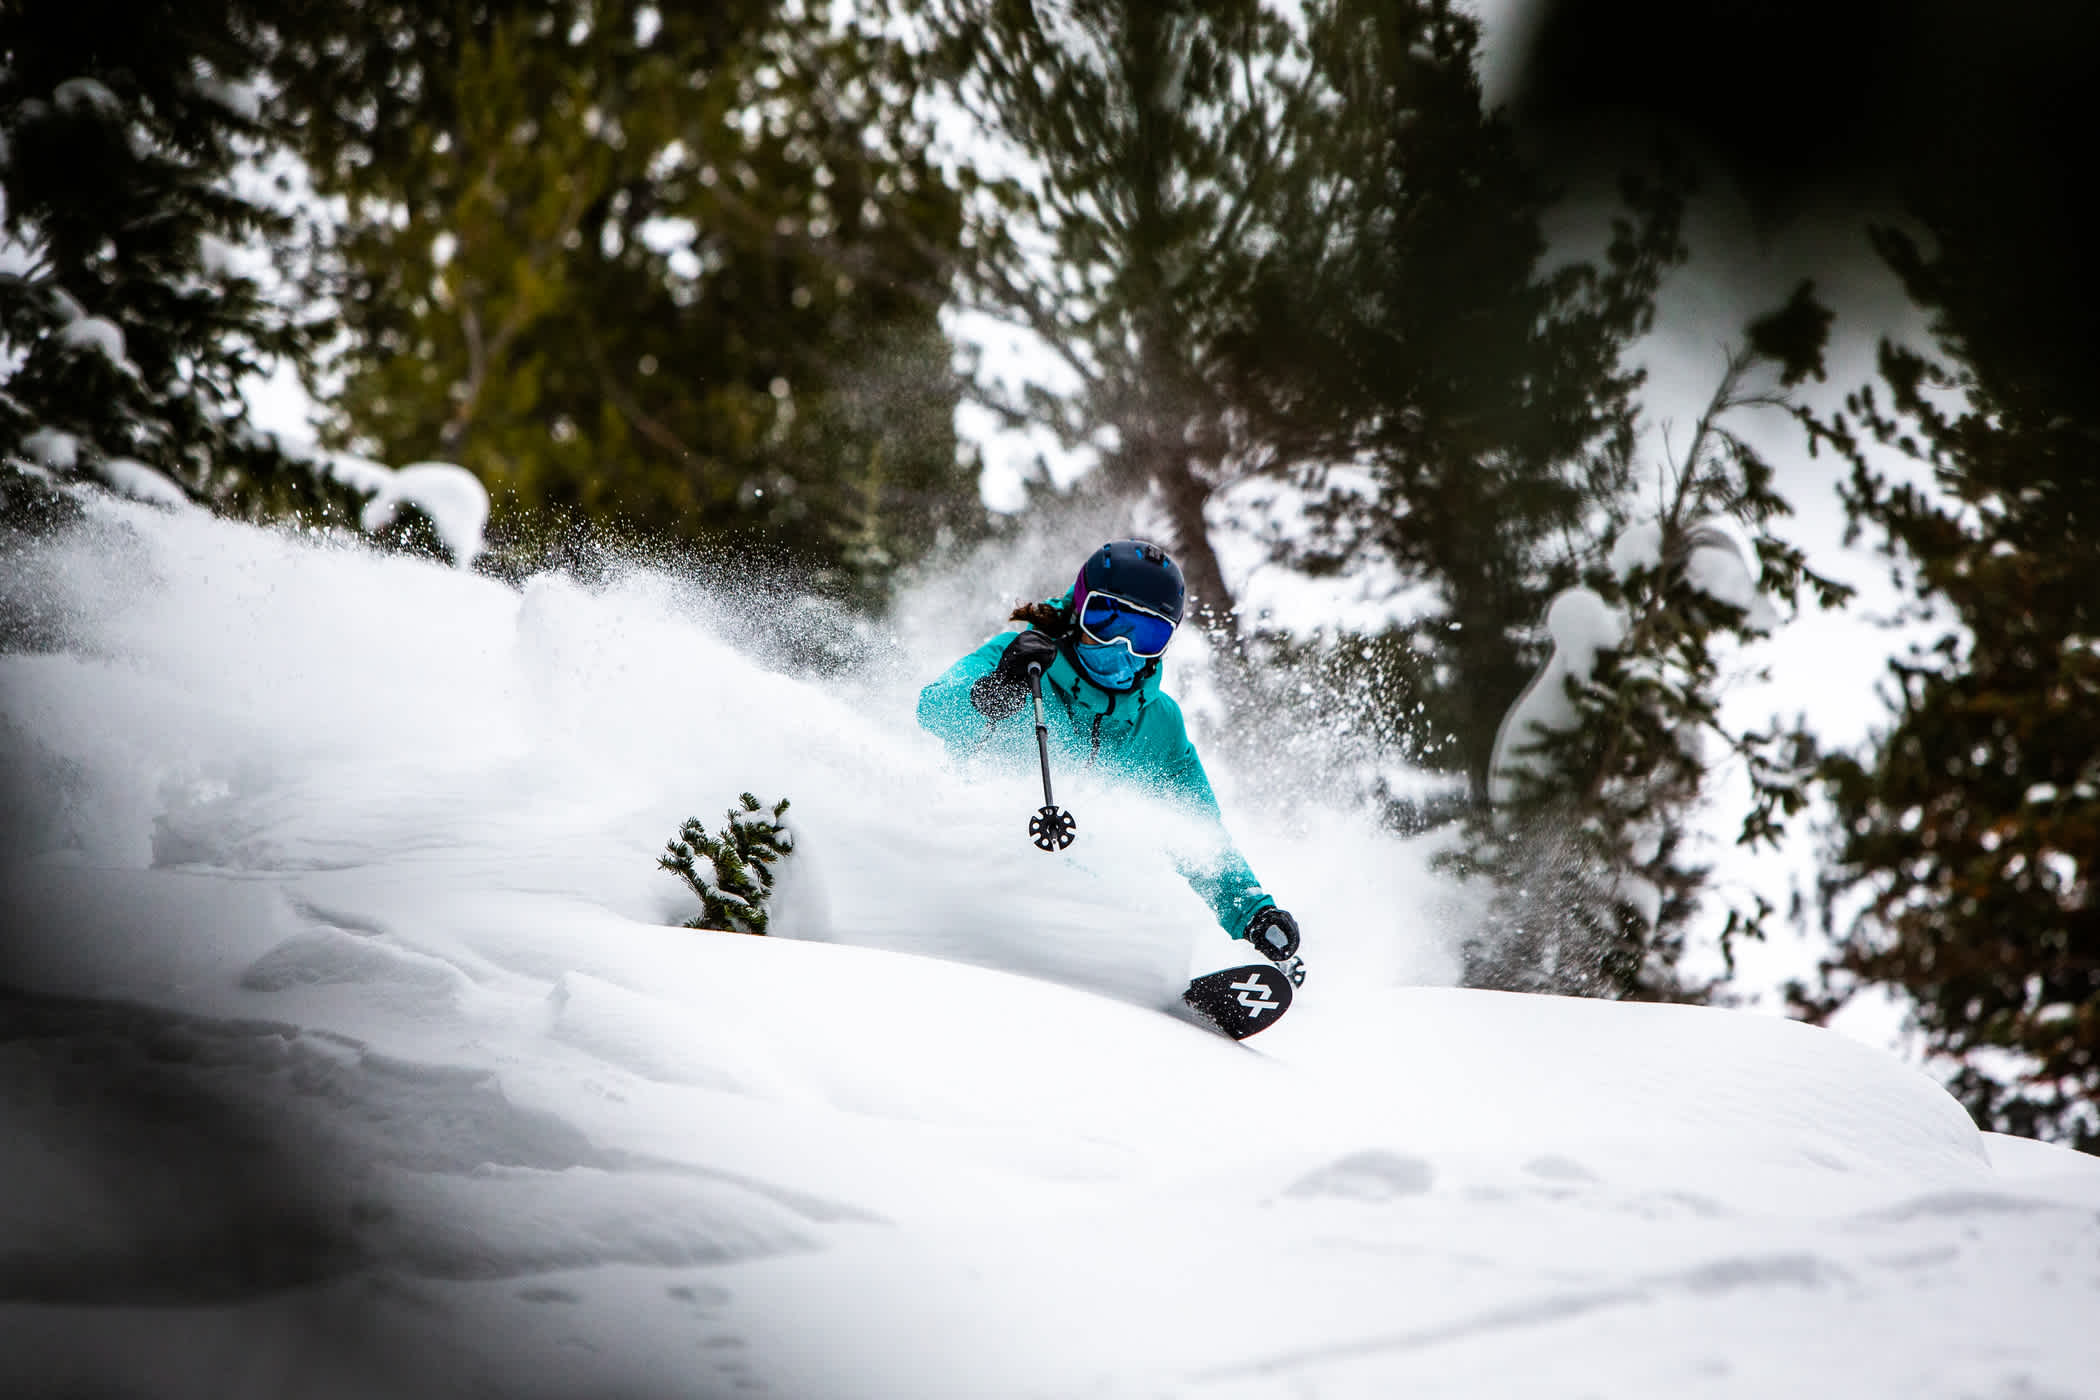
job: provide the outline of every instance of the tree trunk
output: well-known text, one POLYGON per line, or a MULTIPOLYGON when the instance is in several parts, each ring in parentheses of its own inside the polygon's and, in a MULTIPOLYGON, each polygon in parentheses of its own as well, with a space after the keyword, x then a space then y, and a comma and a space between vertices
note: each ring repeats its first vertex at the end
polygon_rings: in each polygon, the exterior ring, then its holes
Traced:
POLYGON ((1173 535, 1172 552, 1183 573, 1189 591, 1188 617, 1204 625, 1207 630, 1228 629, 1236 640, 1238 633, 1235 604, 1208 536, 1204 510, 1211 489, 1199 479, 1185 460, 1169 456, 1158 461, 1150 475, 1151 483, 1159 489, 1173 535))
POLYGON ((1149 483, 1158 490, 1171 533, 1170 552, 1181 567, 1188 592, 1183 624, 1202 630, 1211 642, 1212 676, 1219 696, 1229 712, 1241 709, 1253 696, 1247 659, 1241 648, 1242 637, 1235 600, 1226 582, 1208 533, 1203 510, 1212 491, 1182 451, 1163 450, 1147 461, 1149 483))

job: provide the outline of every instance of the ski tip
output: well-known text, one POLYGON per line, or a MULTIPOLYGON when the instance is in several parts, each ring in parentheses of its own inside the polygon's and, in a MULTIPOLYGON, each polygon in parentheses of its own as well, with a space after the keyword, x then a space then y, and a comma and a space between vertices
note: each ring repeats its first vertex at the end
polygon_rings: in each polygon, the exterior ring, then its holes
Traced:
POLYGON ((1202 1022, 1235 1040, 1244 1040, 1278 1022, 1292 1001, 1292 988, 1286 974, 1273 964, 1252 964, 1217 971, 1191 981, 1181 1000, 1202 1022))

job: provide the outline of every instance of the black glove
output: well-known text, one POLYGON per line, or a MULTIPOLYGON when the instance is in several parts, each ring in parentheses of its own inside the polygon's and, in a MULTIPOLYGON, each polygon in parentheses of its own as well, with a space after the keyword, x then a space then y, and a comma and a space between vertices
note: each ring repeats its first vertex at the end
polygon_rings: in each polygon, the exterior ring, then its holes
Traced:
POLYGON ((1019 710, 1030 694, 1028 668, 1032 663, 1048 670, 1057 653, 1057 643, 1044 632, 1031 629, 1017 634, 1007 647, 994 669, 973 684, 970 695, 972 705, 990 720, 1002 720, 1019 710))
POLYGON ((1296 920, 1286 911, 1273 905, 1261 910, 1249 921, 1244 937, 1263 956, 1274 962, 1281 963, 1293 957, 1299 948, 1300 936, 1296 920))

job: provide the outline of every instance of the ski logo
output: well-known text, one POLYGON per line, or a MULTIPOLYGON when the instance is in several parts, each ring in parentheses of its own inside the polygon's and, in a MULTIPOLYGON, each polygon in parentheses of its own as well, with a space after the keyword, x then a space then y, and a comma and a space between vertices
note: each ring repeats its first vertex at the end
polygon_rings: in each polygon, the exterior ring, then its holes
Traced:
POLYGON ((1204 1022, 1233 1039, 1243 1039, 1280 1021, 1291 1006, 1294 991, 1286 975, 1274 965, 1239 965, 1194 978, 1183 995, 1182 1002, 1204 1022))
POLYGON ((1276 1008, 1278 1003, 1267 985, 1258 977, 1250 976, 1246 980, 1229 984, 1230 989, 1238 992, 1237 1002, 1248 1011, 1250 1020, 1258 1020, 1263 1013, 1276 1008))

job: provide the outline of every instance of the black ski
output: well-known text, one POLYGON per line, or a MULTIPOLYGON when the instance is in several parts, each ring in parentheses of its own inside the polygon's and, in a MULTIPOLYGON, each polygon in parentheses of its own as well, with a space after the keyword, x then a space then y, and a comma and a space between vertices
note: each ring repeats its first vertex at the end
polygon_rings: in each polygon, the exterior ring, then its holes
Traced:
POLYGON ((1200 1018, 1234 1040, 1242 1040, 1276 1023, 1290 1006, 1293 992, 1291 983, 1284 969, 1272 964, 1252 964, 1217 971, 1192 980, 1182 1000, 1200 1018))

